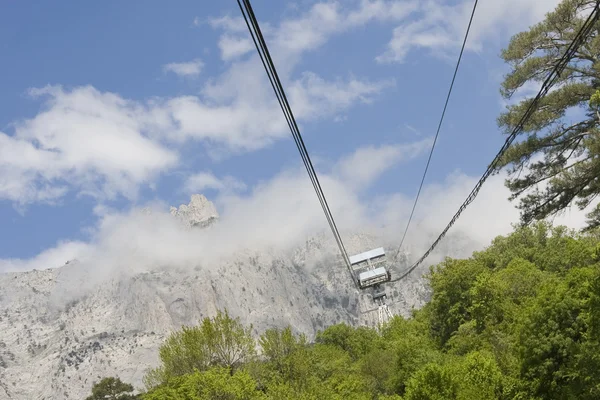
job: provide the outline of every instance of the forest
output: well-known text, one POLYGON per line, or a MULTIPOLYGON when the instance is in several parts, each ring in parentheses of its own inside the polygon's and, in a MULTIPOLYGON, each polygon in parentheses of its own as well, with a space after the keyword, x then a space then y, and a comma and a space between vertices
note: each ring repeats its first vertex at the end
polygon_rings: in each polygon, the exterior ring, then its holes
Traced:
POLYGON ((468 259, 447 259, 431 268, 426 278, 432 290, 431 299, 422 309, 414 310, 410 318, 394 317, 388 324, 377 329, 337 324, 318 333, 314 342, 309 343, 304 336, 295 334, 291 328, 266 330, 255 343, 250 328, 223 311, 213 318, 205 318, 198 326, 186 327, 172 334, 160 348, 160 366, 146 374, 146 392, 134 395, 132 386, 109 377, 94 385, 95 392, 88 399, 194 400, 199 399, 402 399, 600 399, 600 232, 593 230, 582 233, 540 222, 517 229, 510 235, 497 237, 487 249, 475 253, 468 259))

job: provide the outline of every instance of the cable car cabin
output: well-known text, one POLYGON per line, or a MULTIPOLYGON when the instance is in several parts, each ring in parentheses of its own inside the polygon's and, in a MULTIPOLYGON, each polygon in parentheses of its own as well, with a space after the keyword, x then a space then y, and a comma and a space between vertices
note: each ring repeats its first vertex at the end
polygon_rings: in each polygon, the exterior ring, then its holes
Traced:
POLYGON ((377 284, 389 281, 391 278, 390 273, 383 267, 379 267, 374 269, 365 271, 359 274, 358 282, 361 289, 364 288, 376 285, 377 284))
POLYGON ((385 267, 385 252, 383 248, 377 248, 372 250, 356 255, 350 257, 350 262, 353 270, 358 273, 358 283, 360 288, 362 289, 382 283, 391 280, 391 274, 385 267))

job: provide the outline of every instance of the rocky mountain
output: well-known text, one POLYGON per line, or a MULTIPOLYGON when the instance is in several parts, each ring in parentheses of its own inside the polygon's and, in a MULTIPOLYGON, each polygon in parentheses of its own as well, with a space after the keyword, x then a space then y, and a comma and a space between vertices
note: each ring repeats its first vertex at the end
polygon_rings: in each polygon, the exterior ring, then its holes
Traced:
POLYGON ((191 200, 188 205, 182 204, 179 208, 173 207, 170 208, 170 213, 181 221, 185 225, 191 228, 194 227, 206 227, 217 221, 219 217, 219 215, 214 204, 207 199, 204 195, 198 194, 191 195, 191 200))
MULTIPOLYGON (((82 292, 75 290, 90 282, 84 265, 76 260, 57 268, 17 273, 0 274, 0 399, 82 399, 88 394, 93 383, 106 376, 116 376, 141 388, 145 371, 158 363, 158 348, 168 334, 183 325, 195 325, 201 318, 214 315, 218 309, 226 309, 244 323, 253 325, 256 335, 270 327, 281 327, 290 324, 296 332, 302 332, 313 338, 318 330, 335 323, 372 324, 377 314, 368 294, 358 292, 349 278, 347 270, 335 254, 335 245, 324 232, 289 251, 268 249, 239 251, 210 266, 202 265, 202 259, 187 268, 163 267, 133 274, 110 276, 82 292), (77 293, 69 297, 64 293, 77 293)), ((393 313, 407 315, 411 307, 420 307, 429 295, 420 278, 421 270, 407 278, 388 286, 390 308, 393 313)), ((189 204, 171 208, 171 214, 190 229, 203 229, 219 222, 215 206, 202 195, 194 195, 189 204)), ((357 253, 382 245, 378 238, 364 234, 355 234, 344 240, 349 253, 357 253)), ((400 260, 390 264, 394 273, 406 267, 400 260)))

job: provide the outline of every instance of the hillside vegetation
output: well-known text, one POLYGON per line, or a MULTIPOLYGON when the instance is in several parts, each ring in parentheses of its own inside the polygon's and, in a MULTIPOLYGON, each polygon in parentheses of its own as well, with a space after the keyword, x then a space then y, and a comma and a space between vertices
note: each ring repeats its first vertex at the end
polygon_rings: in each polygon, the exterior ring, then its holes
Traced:
POLYGON ((308 343, 304 337, 293 334, 290 328, 265 331, 256 344, 250 335, 251 327, 244 326, 224 312, 211 319, 205 318, 197 327, 187 327, 171 336, 160 349, 161 365, 146 376, 147 389, 138 397, 145 400, 171 399, 395 399, 600 399, 600 236, 598 232, 578 233, 540 223, 531 227, 522 228, 505 237, 497 237, 487 250, 474 253, 470 259, 448 259, 431 268, 428 278, 432 291, 431 301, 407 319, 398 316, 379 330, 362 327, 355 328, 342 324, 331 326, 318 334, 315 343, 308 343))

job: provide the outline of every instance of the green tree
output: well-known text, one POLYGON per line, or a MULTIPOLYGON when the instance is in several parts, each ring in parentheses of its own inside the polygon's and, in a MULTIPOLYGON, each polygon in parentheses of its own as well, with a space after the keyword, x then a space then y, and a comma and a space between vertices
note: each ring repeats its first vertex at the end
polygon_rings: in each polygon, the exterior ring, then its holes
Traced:
POLYGON ((214 318, 204 318, 200 326, 186 327, 172 334, 160 348, 159 353, 161 365, 157 368, 148 372, 145 378, 146 387, 151 388, 166 382, 173 377, 185 375, 197 371, 203 371, 212 366, 219 366, 227 368, 231 374, 240 366, 252 360, 255 355, 255 342, 251 334, 252 326, 245 328, 238 319, 231 318, 227 311, 223 312, 219 311, 214 318))
POLYGON ((432 269, 429 278, 430 285, 433 291, 432 297, 428 307, 430 314, 430 324, 432 335, 438 342, 443 347, 462 324, 472 319, 470 313, 472 298, 470 290, 475 283, 479 274, 487 270, 483 264, 476 260, 459 260, 447 259, 432 269))
POLYGON ((336 346, 347 352, 354 361, 364 355, 374 348, 380 345, 380 339, 376 331, 372 329, 364 327, 354 328, 346 324, 340 323, 329 327, 323 331, 317 334, 316 342, 318 343, 336 346))
MULTIPOLYGON (((322 386, 329 394, 324 393, 322 398, 349 399, 355 399, 368 398, 368 387, 367 380, 360 373, 359 365, 352 357, 349 352, 337 346, 328 344, 322 344, 318 343, 312 347, 311 364, 312 377, 317 380, 319 386, 322 386)), ((367 328, 363 327, 360 332, 364 332, 367 328)))
POLYGON ((453 400, 458 398, 459 387, 459 383, 457 379, 447 367, 436 364, 428 364, 419 370, 408 380, 405 400, 453 400))
POLYGON ((262 349, 262 353, 266 358, 269 361, 280 367, 286 358, 299 349, 305 347, 307 342, 305 335, 295 336, 292 331, 290 325, 282 330, 277 328, 269 329, 260 336, 259 343, 262 349))
MULTIPOLYGON (((274 387, 283 383, 292 390, 301 390, 307 386, 309 378, 311 374, 311 355, 307 346, 306 336, 302 335, 297 336, 293 334, 290 326, 283 329, 273 328, 266 331, 260 336, 259 343, 261 347, 264 358, 264 362, 253 365, 252 372, 261 385, 266 386, 274 387)), ((285 390, 280 387, 278 390, 285 390)))
POLYGON ((502 384, 503 382, 503 376, 492 354, 487 352, 473 352, 467 355, 458 372, 458 377, 460 380, 460 386, 458 396, 459 399, 469 400, 473 399, 486 400, 494 400, 501 397, 503 390, 502 384))
POLYGON ((234 370, 245 363, 249 362, 255 355, 255 349, 256 343, 252 336, 252 325, 245 327, 240 323, 239 318, 233 319, 229 315, 226 309, 224 313, 219 311, 213 320, 206 318, 203 321, 201 328, 207 342, 208 347, 211 351, 211 365, 215 365, 227 367, 232 374, 234 370))
MULTIPOLYGON (((431 317, 430 308, 426 308, 415 313, 411 319, 405 319, 399 316, 394 317, 382 331, 383 339, 387 345, 385 349, 386 354, 381 356, 380 362, 388 365, 378 364, 379 370, 373 368, 363 369, 363 373, 375 380, 379 387, 383 386, 385 392, 393 392, 401 395, 405 393, 407 382, 418 370, 430 363, 438 363, 442 361, 443 355, 436 347, 436 342, 431 336, 431 317), (386 366, 391 369, 387 378, 386 366)), ((375 361, 367 355, 362 362, 375 361)))
POLYGON ((134 389, 132 385, 127 383, 122 382, 119 378, 111 377, 106 377, 99 382, 94 384, 92 388, 92 394, 85 399, 88 400, 133 400, 138 399, 138 396, 133 394, 134 389))
POLYGON ((574 368, 578 373, 582 382, 582 390, 579 395, 581 399, 596 399, 600 398, 600 302, 600 268, 596 268, 594 272, 594 276, 589 285, 590 293, 589 300, 585 303, 586 308, 583 317, 587 321, 588 330, 585 337, 586 341, 582 343, 581 350, 574 364, 574 368))
MULTIPOLYGON (((599 26, 596 26, 561 74, 555 89, 542 99, 536 111, 525 125, 522 133, 523 139, 509 148, 499 167, 510 166, 507 186, 512 191, 511 200, 520 199, 521 219, 525 222, 553 215, 574 203, 583 210, 600 192, 600 144, 597 90, 600 86, 600 45, 599 26), (566 120, 565 115, 572 108, 583 111, 571 115, 566 120), (544 189, 539 189, 539 183, 546 184, 544 189)), ((516 34, 502 53, 502 57, 512 69, 503 80, 501 94, 508 99, 519 89, 527 85, 539 85, 546 77, 559 57, 564 53, 596 2, 592 0, 563 0, 543 21, 533 26, 527 31, 516 34)), ((532 98, 527 98, 510 107, 498 119, 499 126, 508 132, 512 131, 531 102, 532 98)), ((600 205, 588 215, 589 228, 600 225, 600 205)))
POLYGON ((244 371, 237 371, 232 374, 228 368, 218 367, 214 367, 202 372, 198 371, 173 379, 163 386, 154 389, 143 396, 143 400, 245 400, 266 399, 265 395, 256 389, 256 383, 250 375, 244 371))
POLYGON ((397 359, 397 354, 387 348, 377 348, 366 354, 360 361, 360 371, 364 377, 368 379, 372 391, 376 393, 393 393, 394 389, 394 381, 395 367, 398 362, 397 359))
POLYGON ((522 376, 529 382, 532 394, 546 398, 594 398, 583 396, 593 390, 588 386, 597 384, 592 382, 580 362, 586 356, 585 351, 591 350, 595 346, 590 346, 589 313, 599 312, 589 308, 593 295, 590 289, 595 273, 591 268, 578 268, 570 271, 564 279, 554 279, 546 282, 536 299, 527 310, 519 334, 522 376))

